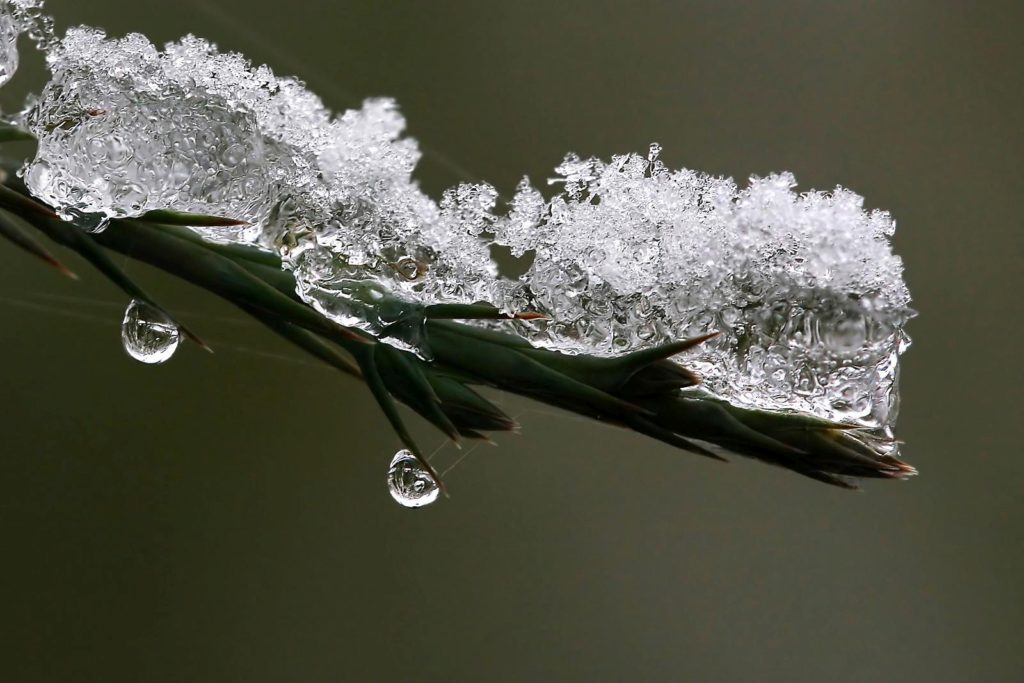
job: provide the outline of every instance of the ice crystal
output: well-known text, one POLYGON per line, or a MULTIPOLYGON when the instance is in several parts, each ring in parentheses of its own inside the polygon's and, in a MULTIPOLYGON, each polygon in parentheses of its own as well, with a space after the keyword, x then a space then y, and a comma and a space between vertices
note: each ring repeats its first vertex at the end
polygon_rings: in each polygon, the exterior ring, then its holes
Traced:
POLYGON ((16 24, 15 17, 11 14, 7 5, 3 3, 0 7, 0 85, 6 84, 17 70, 19 59, 17 48, 17 41, 20 31, 16 24))
POLYGON ((439 205, 421 191, 411 175, 420 156, 416 141, 402 136, 406 123, 391 100, 374 99, 333 119, 318 98, 294 80, 278 78, 266 66, 254 67, 238 54, 221 54, 210 44, 191 35, 160 50, 138 33, 113 40, 93 28, 72 29, 46 56, 53 78, 23 119, 40 141, 37 155, 24 172, 31 192, 86 229, 101 227, 105 218, 137 216, 156 208, 229 216, 251 224, 239 230, 198 230, 211 240, 255 242, 279 250, 297 275, 300 295, 333 319, 379 335, 390 329, 393 343, 407 348, 416 347, 393 326, 416 328, 422 303, 489 298, 495 273, 485 244, 477 237, 497 194, 487 186, 465 186, 454 191, 439 205), (394 294, 411 304, 382 314, 379 299, 394 294))
POLYGON ((276 79, 267 67, 253 70, 239 54, 218 54, 211 44, 190 36, 159 51, 141 35, 131 34, 117 41, 96 30, 81 28, 73 29, 46 57, 53 77, 24 119, 39 141, 39 151, 24 173, 32 193, 56 207, 65 218, 137 216, 149 210, 163 208, 226 215, 254 225, 236 234, 219 233, 220 237, 255 239, 286 186, 303 187, 303 174, 312 174, 309 148, 315 146, 316 125, 303 128, 309 122, 326 124, 327 112, 295 82, 276 79))
POLYGON ((27 32, 32 40, 41 47, 46 48, 52 40, 52 19, 42 14, 42 0, 0 0, 0 87, 8 82, 16 72, 19 62, 19 54, 17 48, 18 37, 23 33, 27 32))
MULTIPOLYGON (((556 169, 560 192, 548 200, 524 178, 508 207, 497 208, 498 193, 486 184, 462 184, 435 201, 423 193, 412 174, 421 154, 393 100, 374 99, 335 118, 305 86, 191 36, 159 50, 139 34, 113 40, 95 29, 77 28, 47 51, 52 79, 22 120, 39 139, 38 153, 24 171, 31 192, 86 229, 100 229, 105 219, 165 209, 223 215, 250 222, 245 228, 199 230, 210 239, 251 242, 276 250, 295 275, 299 296, 329 317, 429 358, 429 340, 424 337, 424 307, 435 303, 488 301, 511 313, 527 310, 548 314, 549 322, 516 323, 512 328, 537 345, 566 353, 612 355, 714 330, 722 335, 681 360, 702 373, 706 387, 736 404, 804 412, 855 422, 886 432, 895 412, 897 355, 909 344, 902 326, 912 313, 898 258, 889 249, 894 223, 886 212, 864 210, 862 198, 845 189, 797 194, 791 174, 752 178, 746 186, 689 170, 669 170, 659 159, 660 147, 603 161, 571 155, 556 169), (533 260, 526 274, 514 280, 500 278, 489 254, 494 243, 533 260)), ((9 47, 22 29, 5 10, 0 21, 0 70, 13 71, 9 47)), ((3 8, 35 6, 33 0, 7 0, 3 8)))
POLYGON ((653 146, 650 154, 614 157, 611 163, 568 156, 558 171, 565 190, 542 207, 537 192, 524 182, 513 201, 511 214, 495 226, 496 238, 519 254, 532 249, 535 259, 526 275, 507 289, 506 307, 527 307, 548 314, 552 322, 523 324, 522 332, 535 343, 564 352, 612 355, 683 337, 719 330, 722 335, 683 360, 702 374, 707 388, 740 404, 777 409, 801 409, 829 418, 854 421, 883 430, 894 414, 897 355, 909 344, 902 327, 911 313, 900 259, 892 254, 889 242, 895 223, 885 211, 864 211, 862 198, 845 189, 797 194, 790 173, 752 179, 742 190, 732 181, 687 170, 669 171, 657 158, 660 148, 653 146))
POLYGON ((283 246, 296 273, 300 294, 319 310, 343 324, 355 326, 385 338, 389 343, 428 355, 420 337, 423 304, 491 299, 497 274, 485 241, 479 237, 490 219, 497 193, 488 185, 464 185, 447 192, 439 205, 422 192, 411 175, 420 156, 415 140, 401 136, 406 123, 390 99, 368 100, 361 109, 347 112, 331 124, 327 145, 318 156, 330 211, 310 221, 309 204, 298 206, 304 212, 283 246), (396 297, 406 304, 397 305, 396 297), (388 297, 390 305, 381 304, 388 297))

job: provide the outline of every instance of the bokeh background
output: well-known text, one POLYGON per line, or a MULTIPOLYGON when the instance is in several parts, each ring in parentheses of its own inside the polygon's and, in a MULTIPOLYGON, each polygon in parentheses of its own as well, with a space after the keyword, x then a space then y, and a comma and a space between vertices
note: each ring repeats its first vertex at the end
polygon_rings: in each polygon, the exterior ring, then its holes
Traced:
MULTIPOLYGON (((903 367, 903 406, 898 432, 921 476, 909 482, 876 482, 854 495, 746 460, 723 466, 500 394, 524 432, 470 453, 446 476, 453 498, 418 512, 401 509, 387 496, 383 475, 398 443, 363 387, 314 364, 210 296, 137 265, 127 266, 216 345, 213 357, 187 346, 166 366, 143 367, 127 359, 117 340, 125 298, 76 261, 84 281, 69 282, 0 244, 0 629, 0 679, 7 681, 1011 681, 1024 672, 1024 527, 1021 341, 1024 12, 1020 3, 916 2, 382 2, 371 0, 189 0, 155 3, 120 0, 49 0, 59 28, 86 22, 118 34, 140 30, 159 43, 192 31, 303 79, 339 110, 372 95, 396 96, 427 153, 419 177, 433 195, 460 179, 487 179, 508 195, 524 173, 541 182, 567 151, 606 157, 661 142, 666 162, 742 178, 788 168, 806 188, 850 187, 898 218, 896 241, 919 312, 903 367)), ((0 96, 7 111, 44 78, 39 57, 25 56, 25 67, 0 96)), ((460 457, 448 446, 434 460, 444 470, 460 457)), ((440 447, 441 438, 421 427, 424 447, 440 447)))

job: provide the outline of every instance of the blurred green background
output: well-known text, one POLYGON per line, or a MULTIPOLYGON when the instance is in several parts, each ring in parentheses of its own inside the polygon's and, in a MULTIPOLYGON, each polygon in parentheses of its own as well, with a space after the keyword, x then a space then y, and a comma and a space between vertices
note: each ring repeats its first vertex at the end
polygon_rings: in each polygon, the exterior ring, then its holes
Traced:
MULTIPOLYGON (((192 31, 303 79, 339 110, 372 95, 396 96, 427 153, 419 175, 433 195, 462 178, 488 179, 507 195, 524 173, 541 183, 567 151, 606 157, 661 142, 666 163, 739 177, 791 169, 805 188, 850 187, 898 217, 896 241, 919 314, 903 366, 903 407, 898 432, 921 476, 907 483, 870 482, 864 494, 851 494, 745 460, 723 466, 509 397, 497 396, 524 425, 523 434, 472 452, 446 476, 453 498, 426 510, 402 510, 387 496, 383 475, 398 443, 362 386, 318 366, 210 296, 131 263, 128 267, 218 348, 212 357, 188 345, 167 366, 143 367, 127 359, 117 340, 125 298, 75 260, 84 281, 69 282, 0 244, 0 353, 3 357, 0 465, 0 679, 7 681, 1010 681, 1024 672, 1024 515, 1020 369, 1024 123, 1022 5, 966 2, 426 2, 224 0, 147 3, 122 0, 50 0, 59 28, 86 22, 117 34, 140 30, 159 43, 192 31)), ((44 79, 39 57, 26 56, 24 69, 0 97, 8 111, 44 79)), ((449 446, 435 460, 443 470, 459 457, 449 446)), ((441 437, 420 427, 424 447, 434 449, 441 437)))

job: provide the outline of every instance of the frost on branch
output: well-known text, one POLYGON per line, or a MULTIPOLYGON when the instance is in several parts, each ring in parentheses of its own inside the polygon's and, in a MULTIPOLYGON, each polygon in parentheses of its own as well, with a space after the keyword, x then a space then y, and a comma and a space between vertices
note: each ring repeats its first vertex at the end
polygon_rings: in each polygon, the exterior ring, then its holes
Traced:
POLYGON ((275 226, 277 240, 294 269, 302 296, 320 311, 346 325, 356 326, 376 335, 392 332, 385 340, 403 348, 415 348, 419 342, 400 333, 421 319, 420 306, 431 303, 490 300, 497 277, 486 243, 478 237, 490 219, 497 193, 491 187, 464 185, 447 192, 439 204, 424 194, 411 175, 421 155, 414 139, 400 137, 406 124, 391 99, 368 100, 361 110, 348 111, 329 125, 328 143, 318 157, 327 203, 312 217, 309 201, 296 202, 288 227, 275 226), (409 305, 387 308, 380 306, 380 296, 392 293, 409 305))
MULTIPOLYGON (((218 53, 210 43, 190 36, 159 50, 138 33, 111 40, 95 29, 77 28, 46 54, 52 78, 23 120, 40 141, 37 155, 24 172, 32 193, 87 229, 101 229, 106 218, 138 216, 156 208, 228 216, 251 224, 238 230, 197 229, 209 239, 255 243, 279 250, 296 273, 302 294, 313 306, 339 321, 380 335, 394 320, 379 318, 379 291, 397 292, 414 306, 396 312, 397 317, 415 316, 415 304, 485 298, 491 290, 475 283, 495 276, 486 246, 474 237, 480 230, 480 206, 489 209, 488 190, 461 189, 439 205, 422 193, 411 175, 420 155, 415 140, 401 137, 406 123, 390 99, 367 100, 363 108, 333 119, 317 97, 296 80, 277 78, 267 66, 254 67, 241 55, 218 53)), ((390 342, 410 346, 396 336, 390 342)))
POLYGON ((19 65, 19 55, 17 49, 17 40, 21 34, 27 32, 31 40, 42 47, 48 46, 52 39, 52 19, 42 14, 42 0, 0 0, 0 86, 5 85, 14 75, 19 65))
POLYGON ((543 311, 551 316, 551 323, 521 323, 523 333, 536 344, 567 352, 611 355, 716 330, 723 333, 684 361, 702 374, 707 388, 739 404, 765 408, 802 410, 833 419, 854 421, 884 430, 895 414, 897 357, 910 341, 901 328, 912 313, 899 258, 891 253, 892 218, 883 211, 864 212, 862 198, 846 189, 796 194, 790 173, 754 179, 742 190, 732 181, 687 170, 669 171, 659 160, 656 144, 647 158, 636 154, 614 157, 610 163, 569 156, 558 171, 565 190, 544 206, 529 184, 520 185, 509 217, 496 226, 497 239, 519 253, 534 251, 534 262, 522 280, 509 287, 505 306, 543 311))
POLYGON ((557 170, 560 192, 548 200, 524 179, 508 207, 497 207, 497 192, 488 185, 460 185, 436 202, 422 192, 412 175, 420 155, 416 141, 404 136, 405 122, 391 99, 372 100, 335 118, 306 87, 191 36, 159 50, 138 34, 114 41, 95 29, 74 29, 46 55, 53 78, 22 118, 41 142, 24 175, 33 193, 88 230, 109 217, 136 216, 155 208, 231 216, 252 224, 236 231, 197 229, 209 239, 246 242, 277 251, 296 277, 299 296, 327 316, 428 356, 430 342, 423 337, 423 307, 433 303, 488 301, 508 312, 539 311, 551 321, 505 323, 535 344, 562 352, 613 355, 715 330, 722 335, 680 360, 703 374, 706 388, 736 404, 776 410, 796 410, 864 425, 887 437, 895 414, 897 359, 909 342, 902 326, 912 314, 899 260, 888 245, 895 223, 884 211, 864 211, 862 198, 845 189, 797 194, 791 174, 752 179, 747 186, 688 170, 669 171, 658 159, 659 150, 615 157, 609 163, 570 155, 557 170), (532 259, 528 272, 517 280, 501 279, 489 256, 492 243, 532 259))
POLYGON ((139 33, 114 41, 95 29, 73 29, 46 57, 53 76, 24 120, 39 140, 39 152, 24 174, 32 193, 56 207, 64 217, 95 225, 107 217, 137 216, 149 210, 173 207, 177 210, 220 214, 254 224, 242 233, 248 240, 256 237, 286 185, 303 186, 312 172, 308 149, 316 145, 315 133, 328 117, 320 102, 291 80, 277 80, 266 66, 253 71, 240 55, 220 55, 206 42, 190 36, 160 52, 139 33))

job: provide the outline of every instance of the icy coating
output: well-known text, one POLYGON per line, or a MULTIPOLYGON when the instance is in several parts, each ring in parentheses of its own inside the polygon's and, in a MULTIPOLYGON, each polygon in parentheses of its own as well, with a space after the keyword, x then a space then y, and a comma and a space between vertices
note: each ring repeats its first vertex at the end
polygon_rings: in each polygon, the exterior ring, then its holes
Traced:
POLYGON ((865 211, 862 198, 846 189, 798 193, 789 173, 751 179, 746 185, 688 170, 669 170, 659 159, 660 147, 603 161, 569 155, 556 170, 558 193, 549 199, 524 179, 508 206, 499 206, 496 189, 484 184, 457 186, 436 202, 422 192, 412 175, 420 156, 416 141, 403 136, 405 123, 392 100, 369 99, 361 109, 334 116, 303 85, 190 36, 159 50, 139 34, 113 40, 95 29, 77 28, 46 53, 52 79, 21 119, 40 140, 38 152, 23 173, 32 192, 86 229, 101 229, 104 219, 164 209, 224 215, 250 222, 244 229, 199 231, 210 239, 251 243, 278 251, 297 278, 299 295, 327 316, 429 357, 429 341, 423 334, 424 305, 442 302, 490 302, 508 312, 537 311, 550 321, 500 323, 538 345, 566 353, 614 355, 717 329, 722 335, 679 360, 701 372, 708 389, 740 405, 805 412, 865 425, 889 436, 896 405, 897 359, 910 342, 902 328, 912 313, 899 259, 889 248, 895 222, 885 211, 865 211), (531 261, 526 274, 514 280, 501 277, 489 254, 496 243, 531 261))
POLYGON ((22 121, 39 139, 39 152, 23 173, 30 190, 66 217, 91 230, 102 228, 104 219, 139 215, 158 208, 224 215, 251 223, 238 231, 206 230, 203 236, 221 241, 239 240, 277 249, 297 267, 304 296, 325 314, 380 335, 394 320, 377 318, 377 292, 367 284, 376 282, 414 302, 486 298, 496 274, 486 245, 476 238, 485 225, 480 216, 493 206, 494 192, 491 188, 464 189, 438 204, 421 192, 411 175, 420 156, 415 140, 401 137, 406 123, 390 99, 369 99, 361 109, 335 117, 297 80, 276 77, 268 67, 254 67, 239 54, 222 54, 206 41, 190 36, 159 50, 138 33, 112 40, 96 29, 76 28, 46 55, 52 78, 22 121))
POLYGON ((299 87, 292 82, 276 80, 266 67, 254 70, 238 55, 219 55, 208 43, 189 36, 160 52, 139 33, 110 41, 98 30, 82 28, 73 29, 46 57, 53 76, 23 121, 39 139, 39 153, 25 171, 25 181, 35 195, 55 206, 64 217, 92 226, 109 217, 137 216, 149 210, 170 207, 202 213, 217 212, 256 225, 230 237, 252 239, 280 196, 284 183, 301 184, 302 156, 289 148, 293 126, 301 125, 307 116, 327 118, 318 100, 304 101, 291 93, 299 87), (300 121, 290 118, 294 108, 300 107, 300 121))
POLYGON ((42 0, 0 0, 0 86, 6 84, 16 73, 19 62, 19 55, 17 49, 17 40, 21 34, 27 32, 31 40, 44 49, 52 43, 52 19, 42 14, 42 0))
POLYGON ((653 144, 649 154, 616 156, 608 163, 569 155, 557 170, 564 191, 548 203, 524 180, 512 202, 511 215, 495 224, 496 239, 518 255, 533 252, 533 263, 522 280, 507 287, 506 306, 548 313, 551 323, 518 323, 533 343, 562 351, 612 355, 671 340, 717 331, 722 334, 681 360, 703 376, 705 387, 739 404, 764 408, 803 410, 832 419, 853 421, 884 430, 896 415, 897 356, 910 344, 902 326, 912 314, 899 260, 888 244, 895 224, 888 212, 863 210, 863 198, 845 189, 797 194, 792 174, 752 178, 744 189, 732 181, 687 170, 670 171, 658 159, 660 148, 653 144))

